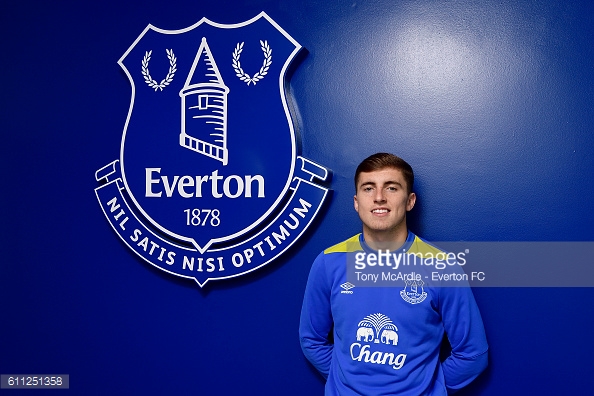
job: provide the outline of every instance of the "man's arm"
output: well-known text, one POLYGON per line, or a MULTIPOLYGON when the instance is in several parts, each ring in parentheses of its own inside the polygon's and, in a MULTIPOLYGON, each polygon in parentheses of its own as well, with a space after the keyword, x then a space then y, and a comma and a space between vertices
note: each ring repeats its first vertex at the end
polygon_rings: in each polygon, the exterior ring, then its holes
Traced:
POLYGON ((445 330, 452 348, 451 354, 442 364, 447 389, 451 392, 459 389, 469 384, 488 366, 488 346, 481 316, 470 287, 445 287, 440 289, 440 310, 445 330))
POLYGON ((332 356, 333 346, 328 339, 328 335, 332 328, 333 322, 331 311, 330 298, 331 289, 324 265, 324 255, 322 252, 314 262, 310 271, 303 302, 301 314, 299 331, 301 347, 304 354, 307 358, 326 379, 328 377, 332 356))

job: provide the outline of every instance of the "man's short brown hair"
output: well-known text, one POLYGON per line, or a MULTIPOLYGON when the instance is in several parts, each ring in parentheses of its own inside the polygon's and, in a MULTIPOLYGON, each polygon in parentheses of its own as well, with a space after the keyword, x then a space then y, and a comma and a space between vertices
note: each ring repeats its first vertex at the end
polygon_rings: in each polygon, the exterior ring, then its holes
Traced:
POLYGON ((403 159, 395 155, 388 153, 376 153, 363 160, 356 169, 354 180, 355 184, 355 190, 357 189, 357 185, 360 173, 365 172, 372 172, 387 168, 392 168, 400 170, 402 173, 407 185, 406 187, 409 194, 412 192, 414 183, 414 173, 412 167, 403 159))

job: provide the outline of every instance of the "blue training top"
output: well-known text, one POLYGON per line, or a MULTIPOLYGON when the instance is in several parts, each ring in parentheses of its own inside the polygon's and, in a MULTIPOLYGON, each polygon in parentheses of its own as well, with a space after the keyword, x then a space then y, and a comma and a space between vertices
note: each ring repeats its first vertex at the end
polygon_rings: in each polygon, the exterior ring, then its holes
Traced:
MULTIPOLYGON (((470 287, 421 287, 412 294, 403 292, 406 287, 404 280, 401 287, 353 287, 347 283, 347 254, 359 251, 374 252, 363 240, 361 233, 320 253, 312 265, 304 297, 299 329, 301 346, 305 355, 327 380, 325 390, 325 395, 445 395, 450 391, 464 387, 477 377, 487 366, 487 344, 482 320, 470 287), (445 330, 452 348, 451 355, 441 363, 438 356, 445 330), (333 343, 328 339, 332 330, 333 343)), ((440 251, 409 231, 406 243, 398 250, 413 254, 440 251)))

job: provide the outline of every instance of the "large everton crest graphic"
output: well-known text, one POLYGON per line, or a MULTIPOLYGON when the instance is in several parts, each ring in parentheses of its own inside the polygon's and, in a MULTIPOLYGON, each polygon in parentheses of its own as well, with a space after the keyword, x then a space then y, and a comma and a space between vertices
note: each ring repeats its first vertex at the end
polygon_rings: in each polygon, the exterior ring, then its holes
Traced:
POLYGON ((129 78, 132 88, 131 103, 123 134, 119 158, 97 171, 97 197, 109 222, 125 243, 146 261, 166 271, 182 277, 194 278, 200 286, 213 279, 234 277, 256 269, 276 258, 297 240, 316 216, 327 194, 327 189, 321 184, 329 178, 327 169, 298 155, 299 150, 286 96, 285 81, 287 69, 302 47, 267 15, 262 13, 253 19, 236 25, 221 25, 205 19, 186 29, 175 31, 161 30, 149 25, 118 62, 129 78))

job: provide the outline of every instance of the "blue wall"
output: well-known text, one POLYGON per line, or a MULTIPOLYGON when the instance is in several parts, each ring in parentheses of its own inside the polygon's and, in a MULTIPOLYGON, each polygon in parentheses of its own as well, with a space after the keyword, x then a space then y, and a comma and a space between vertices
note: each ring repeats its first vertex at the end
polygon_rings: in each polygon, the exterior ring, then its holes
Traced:
MULTIPOLYGON (((236 394, 289 395, 322 394, 323 382, 303 357, 298 344, 297 329, 302 296, 311 262, 320 250, 360 231, 360 224, 352 206, 352 175, 359 160, 376 151, 391 151, 410 161, 417 173, 418 204, 411 216, 411 229, 430 240, 527 241, 594 241, 594 180, 594 4, 590 1, 347 1, 192 1, 5 1, 0 12, 2 101, 0 123, 3 184, 0 200, 1 221, 0 296, 2 303, 0 326, 0 373, 70 373, 72 394, 236 394), (333 169, 332 196, 314 227, 283 257, 262 269, 238 279, 208 283, 205 288, 160 271, 139 260, 114 234, 101 212, 94 193, 94 172, 117 156, 130 98, 130 84, 116 62, 149 23, 166 30, 188 27, 203 17, 222 23, 238 23, 253 17, 263 10, 308 50, 290 80, 304 156, 333 169)), ((593 289, 519 288, 475 289, 490 343, 490 368, 462 394, 585 394, 594 387, 592 372, 593 289)))

